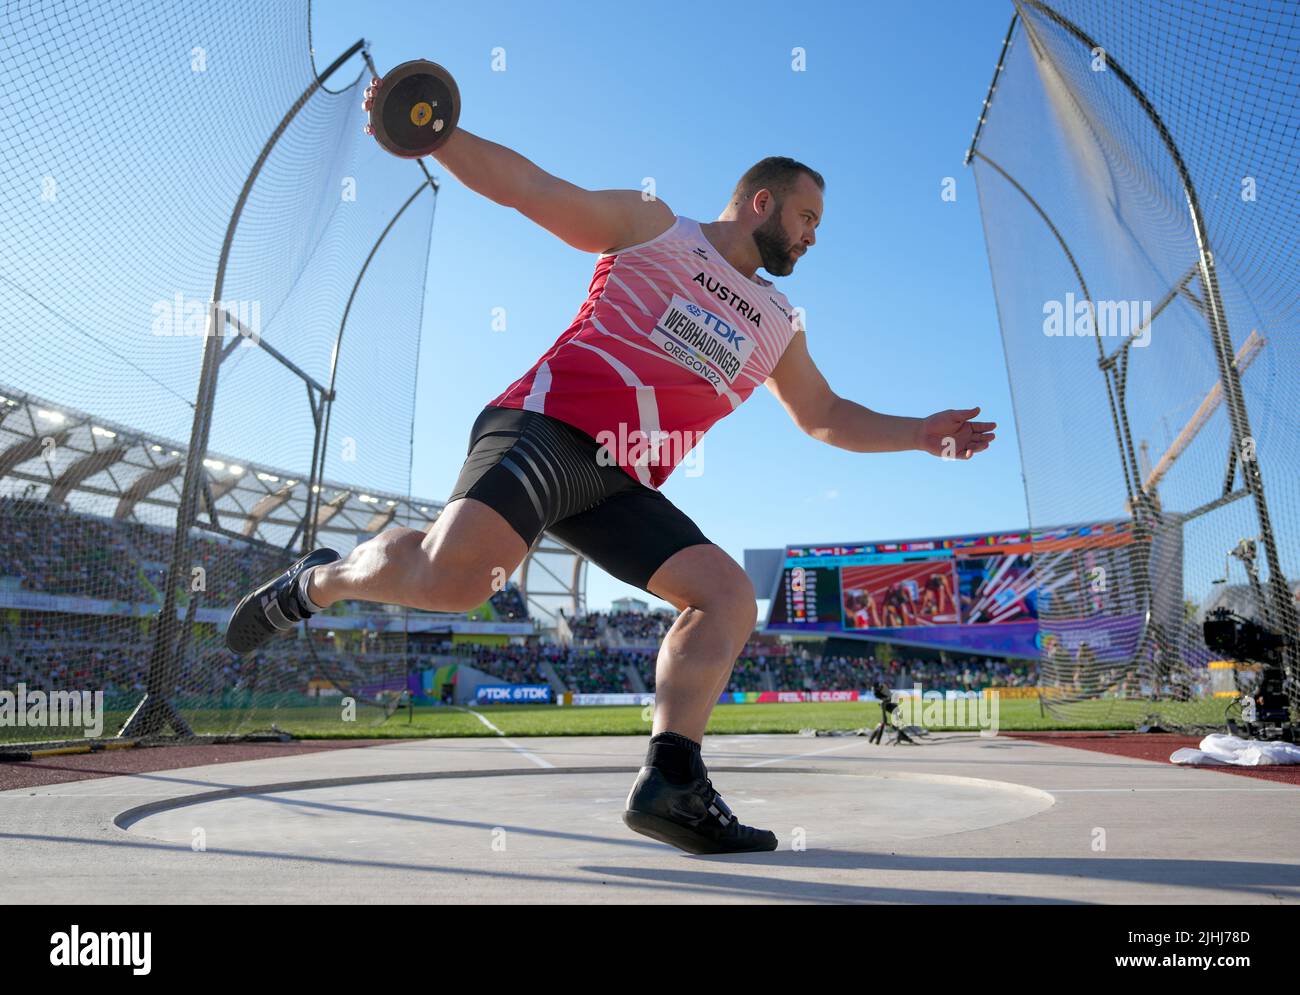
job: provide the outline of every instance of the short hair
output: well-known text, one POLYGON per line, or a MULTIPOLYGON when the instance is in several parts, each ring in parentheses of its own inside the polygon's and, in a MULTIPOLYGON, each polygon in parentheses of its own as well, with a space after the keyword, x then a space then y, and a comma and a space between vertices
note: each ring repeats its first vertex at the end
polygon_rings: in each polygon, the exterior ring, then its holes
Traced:
POLYGON ((821 174, 805 164, 786 156, 772 156, 763 159, 748 169, 738 182, 732 196, 732 203, 737 205, 749 201, 761 188, 771 191, 779 206, 794 187, 800 173, 807 174, 824 192, 825 182, 821 174))

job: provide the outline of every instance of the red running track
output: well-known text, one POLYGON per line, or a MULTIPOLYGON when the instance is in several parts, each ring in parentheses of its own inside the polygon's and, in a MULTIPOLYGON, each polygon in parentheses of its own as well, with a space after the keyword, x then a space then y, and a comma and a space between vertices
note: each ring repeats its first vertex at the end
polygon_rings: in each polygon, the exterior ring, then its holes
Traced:
MULTIPOLYGON (((1202 737, 1162 733, 1071 731, 1056 731, 1036 733, 1004 733, 1007 737, 1043 742, 1053 745, 1089 750, 1137 759, 1168 763, 1171 754, 1182 747, 1197 748, 1202 737)), ((1193 766, 1185 769, 1247 776, 1300 785, 1300 765, 1271 765, 1256 767, 1219 766, 1193 766)))

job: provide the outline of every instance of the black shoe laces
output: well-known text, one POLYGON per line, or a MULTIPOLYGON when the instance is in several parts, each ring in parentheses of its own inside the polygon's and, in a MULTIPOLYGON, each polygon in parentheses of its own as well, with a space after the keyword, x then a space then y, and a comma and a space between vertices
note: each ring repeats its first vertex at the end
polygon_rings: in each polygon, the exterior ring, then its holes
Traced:
POLYGON ((704 782, 706 804, 718 806, 719 810, 728 820, 726 828, 727 833, 735 834, 749 827, 742 827, 739 820, 713 785, 706 771, 704 776, 699 779, 704 782))
POLYGON ((738 827, 740 822, 720 794, 712 784, 711 779, 705 777, 704 782, 706 786, 706 797, 709 804, 716 805, 721 813, 727 817, 730 827, 738 827))

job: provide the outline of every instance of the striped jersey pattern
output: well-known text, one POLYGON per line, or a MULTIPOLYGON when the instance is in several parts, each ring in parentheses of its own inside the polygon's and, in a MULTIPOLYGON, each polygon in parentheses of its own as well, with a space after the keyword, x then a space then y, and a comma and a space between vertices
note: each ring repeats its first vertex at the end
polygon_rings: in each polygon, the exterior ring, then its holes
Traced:
POLYGON ((711 426, 737 408, 770 374, 801 324, 787 298, 766 279, 742 276, 708 243, 698 221, 677 215, 670 229, 647 243, 599 256, 586 298, 573 322, 526 372, 488 404, 530 410, 556 418, 584 432, 608 448, 610 459, 643 485, 659 488, 711 426))

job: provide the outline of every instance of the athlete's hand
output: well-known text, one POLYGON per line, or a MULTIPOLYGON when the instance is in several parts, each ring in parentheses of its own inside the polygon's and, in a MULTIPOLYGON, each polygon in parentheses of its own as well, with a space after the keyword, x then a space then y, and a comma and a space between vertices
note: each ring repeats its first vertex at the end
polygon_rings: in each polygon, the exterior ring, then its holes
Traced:
POLYGON ((976 453, 986 449, 995 437, 993 432, 997 423, 971 421, 980 411, 980 407, 972 409, 951 409, 935 413, 922 420, 919 425, 917 448, 932 455, 948 459, 968 459, 976 453))
MULTIPOLYGON (((371 109, 374 97, 382 85, 382 77, 375 76, 364 92, 363 106, 363 110, 368 113, 371 109)), ((363 129, 367 134, 371 134, 368 122, 363 129)))

